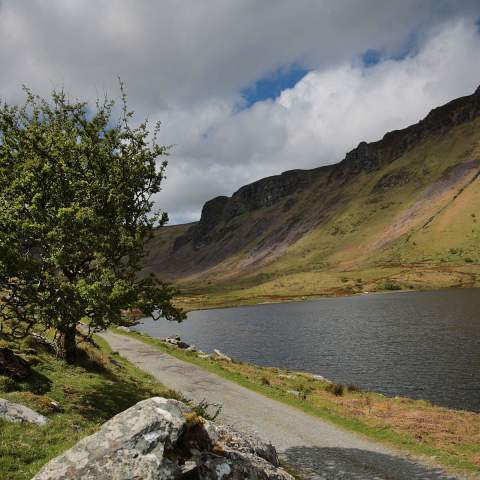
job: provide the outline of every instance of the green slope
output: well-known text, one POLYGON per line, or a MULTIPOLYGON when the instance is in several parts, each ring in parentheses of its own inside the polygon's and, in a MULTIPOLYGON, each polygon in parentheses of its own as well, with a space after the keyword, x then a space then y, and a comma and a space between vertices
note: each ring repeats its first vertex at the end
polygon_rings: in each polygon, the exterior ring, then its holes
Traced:
POLYGON ((338 164, 309 171, 295 171, 261 180, 242 188, 230 198, 220 197, 205 204, 200 223, 160 229, 151 250, 149 268, 159 275, 175 281, 196 297, 194 303, 217 305, 275 300, 310 296, 333 295, 404 288, 420 289, 453 286, 478 286, 480 278, 480 94, 478 90, 474 95, 456 100, 431 112, 423 121, 404 130, 390 133, 377 143, 360 145, 338 164))

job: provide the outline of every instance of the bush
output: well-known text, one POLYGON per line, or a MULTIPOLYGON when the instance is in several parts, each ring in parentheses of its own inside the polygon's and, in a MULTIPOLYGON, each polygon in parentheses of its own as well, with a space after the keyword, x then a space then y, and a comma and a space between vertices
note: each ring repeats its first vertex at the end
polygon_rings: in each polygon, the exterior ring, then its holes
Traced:
POLYGON ((342 396, 344 393, 344 387, 342 384, 332 383, 330 384, 328 384, 325 388, 326 391, 335 395, 336 396, 342 396))
POLYGON ((350 392, 357 392, 361 391, 360 387, 354 384, 348 384, 347 387, 347 391, 350 392))
POLYGON ((262 376, 261 379, 261 384, 264 385, 269 386, 270 384, 270 382, 268 378, 264 376, 262 376))
POLYGON ((17 385, 15 381, 11 378, 3 375, 0 375, 0 392, 11 392, 17 390, 17 385))
POLYGON ((474 261, 472 258, 468 257, 467 257, 464 259, 465 263, 473 263, 474 261))
POLYGON ((196 404, 192 404, 190 405, 192 409, 191 419, 198 417, 208 420, 214 421, 218 416, 222 409, 223 406, 211 403, 204 399, 196 404), (213 408, 214 412, 210 414, 209 409, 213 408))
POLYGON ((398 284, 392 281, 387 280, 384 284, 384 289, 393 291, 394 290, 401 290, 401 286, 398 284))

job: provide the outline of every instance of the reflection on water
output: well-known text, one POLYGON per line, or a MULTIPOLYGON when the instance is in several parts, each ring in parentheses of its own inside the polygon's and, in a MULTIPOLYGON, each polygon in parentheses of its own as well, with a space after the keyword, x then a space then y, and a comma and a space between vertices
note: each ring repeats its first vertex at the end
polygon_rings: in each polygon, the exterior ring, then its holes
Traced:
POLYGON ((390 395, 398 395, 427 399, 434 403, 451 407, 480 411, 480 290, 475 289, 397 293, 337 298, 298 303, 278 304, 192 312, 182 324, 148 320, 136 328, 154 336, 179 335, 186 341, 205 351, 212 351, 215 347, 237 359, 267 366, 275 366, 320 374, 337 382, 357 384, 361 387, 390 395))

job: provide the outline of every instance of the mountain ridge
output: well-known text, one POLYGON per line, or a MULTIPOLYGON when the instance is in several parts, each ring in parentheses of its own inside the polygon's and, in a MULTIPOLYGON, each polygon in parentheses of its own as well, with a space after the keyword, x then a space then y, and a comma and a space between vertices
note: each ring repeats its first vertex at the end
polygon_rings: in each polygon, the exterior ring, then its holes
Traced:
MULTIPOLYGON (((355 263, 356 259, 336 258, 335 245, 324 236, 325 230, 342 242, 359 229, 365 233, 374 224, 364 218, 367 211, 379 210, 373 205, 380 202, 383 209, 391 212, 390 232, 382 241, 369 239, 362 255, 381 249, 405 234, 418 223, 424 224, 432 206, 443 202, 445 196, 455 197, 452 188, 460 189, 477 178, 480 159, 479 138, 480 86, 473 94, 456 99, 434 109, 423 119, 411 126, 386 133, 382 139, 370 143, 362 142, 337 163, 308 170, 292 170, 258 180, 239 189, 230 197, 220 195, 205 203, 200 220, 187 226, 171 226, 159 231, 149 259, 149 269, 167 278, 187 284, 208 279, 212 282, 251 276, 285 256, 293 258, 299 243, 322 230, 322 239, 308 247, 309 255, 317 248, 319 254, 330 267, 355 263), (341 224, 350 215, 352 223, 363 222, 364 226, 343 228, 341 224), (416 207, 407 204, 417 196, 416 207), (363 215, 357 207, 362 203, 364 207, 363 215), (400 235, 390 233, 396 229, 400 235)), ((294 270, 310 269, 312 264, 302 267, 299 260, 294 270)))

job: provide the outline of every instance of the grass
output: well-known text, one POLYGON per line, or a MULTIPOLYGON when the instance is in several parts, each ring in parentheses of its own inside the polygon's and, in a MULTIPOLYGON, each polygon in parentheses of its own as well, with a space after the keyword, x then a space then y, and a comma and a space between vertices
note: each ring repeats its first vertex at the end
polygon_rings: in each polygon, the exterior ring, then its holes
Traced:
POLYGON ((108 419, 143 399, 158 395, 179 398, 176 394, 162 386, 151 377, 114 353, 102 339, 96 337, 96 342, 101 346, 100 350, 86 344, 83 347, 83 357, 79 365, 72 366, 40 349, 34 351, 24 343, 10 344, 19 353, 28 351, 27 359, 36 364, 32 367, 34 373, 27 381, 15 382, 0 375, 0 397, 26 405, 49 417, 49 423, 43 427, 25 423, 13 423, 0 420, 0 471, 2 480, 20 480, 29 479, 48 461, 73 445, 83 437, 93 433, 108 419), (55 411, 51 405, 52 399, 60 404, 61 411, 55 411))
POLYGON ((129 333, 116 331, 120 334, 130 336, 156 347, 180 359, 199 366, 211 372, 271 398, 300 409, 307 413, 329 421, 339 426, 362 434, 372 439, 399 448, 408 453, 420 456, 450 469, 480 473, 480 414, 470 412, 450 410, 445 408, 433 406, 429 402, 402 398, 390 398, 371 392, 360 391, 356 386, 348 386, 341 388, 303 372, 293 372, 275 368, 267 368, 241 362, 228 362, 219 360, 199 358, 194 352, 186 352, 153 338, 133 332, 129 333))
MULTIPOLYGON (((218 265, 210 266, 203 272, 173 278, 185 293, 178 303, 186 309, 192 309, 275 302, 393 290, 430 290, 455 287, 480 287, 480 210, 480 181, 469 182, 479 170, 475 166, 465 178, 446 181, 449 171, 467 160, 477 158, 480 153, 477 136, 480 118, 468 123, 452 128, 448 135, 439 135, 425 140, 376 172, 358 176, 354 182, 338 185, 316 184, 315 190, 307 189, 298 194, 297 207, 286 213, 280 212, 281 203, 268 209, 252 212, 243 229, 236 230, 235 242, 245 233, 245 245, 240 251, 235 250, 218 265), (310 218, 312 210, 320 212, 329 199, 337 197, 344 200, 338 210, 290 245, 272 245, 272 252, 282 252, 268 261, 250 262, 251 257, 265 239, 256 237, 252 240, 245 232, 263 217, 268 226, 273 217, 281 218, 284 225, 293 220, 303 221, 310 218), (408 172, 409 182, 378 192, 374 187, 383 177, 400 171, 408 172)), ((223 248, 223 242, 213 243, 196 254, 202 259, 209 251, 223 248)), ((173 252, 167 249, 156 252, 151 258, 168 258, 173 252)), ((275 233, 267 230, 259 234, 272 239, 275 233)), ((173 244, 171 229, 165 236, 173 244)))
POLYGON ((226 282, 221 286, 182 288, 182 294, 176 300, 177 305, 188 311, 198 309, 218 308, 266 303, 277 303, 370 293, 381 293, 399 290, 437 290, 449 288, 480 288, 480 263, 468 262, 461 258, 457 263, 441 264, 432 263, 372 266, 361 270, 306 272, 292 273, 273 280, 246 287, 241 286, 235 281, 226 282), (363 283, 357 282, 360 277, 363 283))

